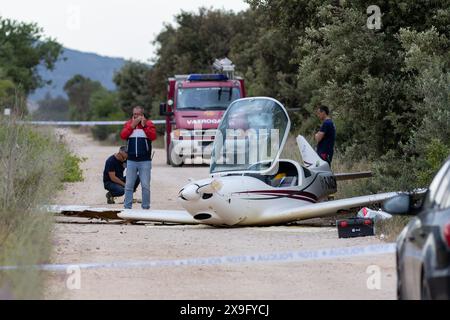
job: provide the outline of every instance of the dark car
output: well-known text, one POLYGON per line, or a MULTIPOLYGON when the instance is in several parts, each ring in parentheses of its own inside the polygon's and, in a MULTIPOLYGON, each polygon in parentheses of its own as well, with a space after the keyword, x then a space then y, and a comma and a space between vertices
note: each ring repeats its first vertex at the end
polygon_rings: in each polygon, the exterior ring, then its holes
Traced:
POLYGON ((436 175, 427 192, 418 205, 414 194, 401 194, 389 200, 384 203, 384 210, 393 214, 414 216, 398 237, 397 242, 397 273, 398 279, 397 290, 399 299, 450 299, 450 159, 448 159, 436 175))

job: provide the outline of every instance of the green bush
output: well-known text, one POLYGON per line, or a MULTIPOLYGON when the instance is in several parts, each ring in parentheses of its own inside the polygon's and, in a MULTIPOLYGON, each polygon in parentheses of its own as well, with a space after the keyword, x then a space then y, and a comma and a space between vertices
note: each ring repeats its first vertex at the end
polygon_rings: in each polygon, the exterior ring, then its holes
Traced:
MULTIPOLYGON (((120 106, 118 99, 118 93, 112 92, 102 89, 94 93, 91 98, 89 104, 90 102, 91 109, 89 114, 90 118, 99 121, 122 121, 127 118, 120 106)), ((92 128, 92 133, 95 139, 102 141, 110 140, 111 143, 116 143, 120 141, 120 127, 116 126, 97 126, 92 128)))
POLYGON ((435 175, 442 165, 442 164, 450 154, 450 148, 443 144, 440 140, 435 138, 431 140, 429 144, 426 147, 426 151, 422 165, 421 170, 417 170, 417 177, 418 183, 424 186, 428 186, 431 182, 435 175))
POLYGON ((80 164, 86 159, 80 158, 70 152, 66 149, 64 145, 61 145, 60 148, 62 149, 63 159, 63 173, 62 182, 66 182, 70 183, 82 181, 84 180, 83 175, 82 169, 80 168, 80 164))

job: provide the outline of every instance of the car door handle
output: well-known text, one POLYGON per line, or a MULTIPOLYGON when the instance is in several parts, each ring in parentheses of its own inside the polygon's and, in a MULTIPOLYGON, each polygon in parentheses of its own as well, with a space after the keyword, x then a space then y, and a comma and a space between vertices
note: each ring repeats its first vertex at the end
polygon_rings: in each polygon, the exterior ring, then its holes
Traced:
POLYGON ((409 241, 414 242, 416 240, 414 236, 409 236, 408 239, 409 241))

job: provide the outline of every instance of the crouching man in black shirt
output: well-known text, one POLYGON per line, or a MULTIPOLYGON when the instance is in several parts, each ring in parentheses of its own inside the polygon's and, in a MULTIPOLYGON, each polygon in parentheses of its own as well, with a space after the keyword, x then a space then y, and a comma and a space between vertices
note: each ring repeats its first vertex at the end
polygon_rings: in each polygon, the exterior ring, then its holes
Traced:
MULTIPOLYGON (((104 187, 108 192, 106 195, 108 205, 109 204, 115 204, 114 198, 123 196, 125 193, 126 177, 124 177, 124 172, 128 155, 127 148, 126 146, 122 146, 119 151, 119 152, 113 155, 106 160, 103 176, 104 187)), ((139 177, 137 177, 136 182, 134 186, 134 192, 135 192, 140 183, 139 177)))

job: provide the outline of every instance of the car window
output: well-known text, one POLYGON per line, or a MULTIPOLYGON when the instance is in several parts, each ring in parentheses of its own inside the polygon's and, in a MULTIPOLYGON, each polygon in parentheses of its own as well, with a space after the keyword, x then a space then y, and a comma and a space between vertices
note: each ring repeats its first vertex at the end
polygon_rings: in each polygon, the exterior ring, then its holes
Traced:
POLYGON ((439 195, 440 196, 440 200, 442 203, 442 193, 445 189, 440 188, 443 179, 445 175, 448 179, 448 172, 450 165, 450 161, 447 161, 439 171, 436 175, 431 184, 430 185, 428 195, 425 204, 426 207, 431 207, 435 205, 437 199, 435 198, 439 195), (438 192, 442 192, 441 193, 438 194, 438 192))
POLYGON ((448 188, 441 206, 442 210, 450 209, 450 188, 448 188))
POLYGON ((434 203, 441 209, 444 209, 443 206, 447 199, 446 198, 448 192, 447 192, 450 186, 450 170, 447 170, 447 171, 442 178, 440 183, 436 191, 436 195, 434 199, 434 203))
POLYGON ((446 209, 450 207, 449 204, 450 204, 449 200, 450 196, 450 169, 448 169, 445 173, 441 180, 441 182, 439 186, 438 187, 435 198, 435 204, 441 209, 446 209))

